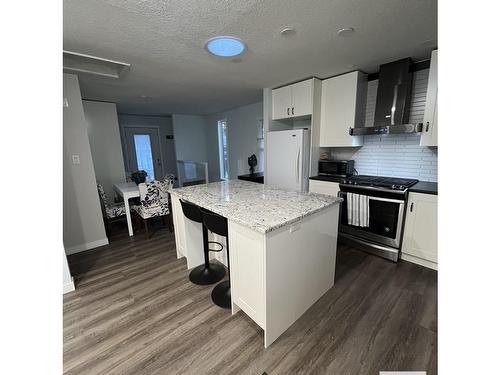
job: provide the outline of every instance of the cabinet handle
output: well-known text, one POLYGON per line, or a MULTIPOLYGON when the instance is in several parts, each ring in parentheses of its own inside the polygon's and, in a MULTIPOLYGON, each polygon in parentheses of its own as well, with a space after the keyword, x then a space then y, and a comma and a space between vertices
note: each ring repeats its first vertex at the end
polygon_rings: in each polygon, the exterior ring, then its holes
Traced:
POLYGON ((287 108, 287 115, 290 115, 290 108, 287 108))
POLYGON ((294 107, 292 107, 292 115, 294 115, 294 107))
POLYGON ((412 201, 410 207, 410 212, 413 212, 413 208, 414 204, 412 201))
POLYGON ((429 122, 426 122, 426 132, 430 131, 429 130, 429 122))

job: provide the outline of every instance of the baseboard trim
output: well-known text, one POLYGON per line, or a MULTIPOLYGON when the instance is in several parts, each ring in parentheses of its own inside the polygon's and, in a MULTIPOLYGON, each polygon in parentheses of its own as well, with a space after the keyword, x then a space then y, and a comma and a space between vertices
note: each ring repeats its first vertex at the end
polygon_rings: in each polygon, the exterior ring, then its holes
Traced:
POLYGON ((75 289, 73 277, 71 277, 71 282, 63 285, 63 294, 65 294, 74 291, 75 289))
POLYGON ((438 267, 437 263, 420 258, 409 254, 403 253, 401 253, 401 259, 413 263, 429 268, 433 269, 437 271, 438 267))
POLYGON ((95 241, 82 244, 65 248, 65 251, 67 255, 69 255, 77 253, 95 248, 109 244, 109 241, 107 237, 106 238, 95 241))

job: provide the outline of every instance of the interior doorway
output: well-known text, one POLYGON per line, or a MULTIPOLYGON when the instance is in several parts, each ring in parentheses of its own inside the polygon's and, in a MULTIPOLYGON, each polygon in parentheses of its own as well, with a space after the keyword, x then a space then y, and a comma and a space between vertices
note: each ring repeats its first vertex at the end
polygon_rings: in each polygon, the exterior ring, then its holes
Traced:
POLYGON ((147 172, 147 181, 157 180, 163 178, 162 165, 162 159, 161 155, 158 129, 153 127, 124 127, 125 146, 125 150, 127 169, 129 173, 138 170, 143 170, 147 172))

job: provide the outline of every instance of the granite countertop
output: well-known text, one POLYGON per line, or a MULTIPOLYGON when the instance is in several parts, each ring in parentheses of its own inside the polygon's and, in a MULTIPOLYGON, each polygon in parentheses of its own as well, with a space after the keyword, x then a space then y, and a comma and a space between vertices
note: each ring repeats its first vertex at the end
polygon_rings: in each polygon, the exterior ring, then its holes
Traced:
POLYGON ((230 180, 168 190, 170 193, 182 199, 212 211, 242 225, 261 233, 266 233, 297 221, 307 216, 341 202, 341 198, 319 194, 294 192, 245 181, 241 180, 230 180))
POLYGON ((418 183, 414 185, 409 188, 409 192, 412 192, 430 194, 437 195, 438 193, 438 186, 437 182, 433 182, 419 181, 418 183))

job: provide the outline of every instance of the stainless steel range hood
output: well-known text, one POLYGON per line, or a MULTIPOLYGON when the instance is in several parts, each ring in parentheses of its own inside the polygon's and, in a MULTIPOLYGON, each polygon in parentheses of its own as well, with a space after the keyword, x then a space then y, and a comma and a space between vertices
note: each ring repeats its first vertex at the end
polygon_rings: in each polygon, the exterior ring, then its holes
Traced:
POLYGON ((376 101, 374 127, 349 128, 350 135, 390 134, 413 133, 422 132, 422 123, 414 124, 408 123, 409 117, 413 74, 410 71, 411 58, 406 58, 390 63, 381 65, 380 67, 376 101))

